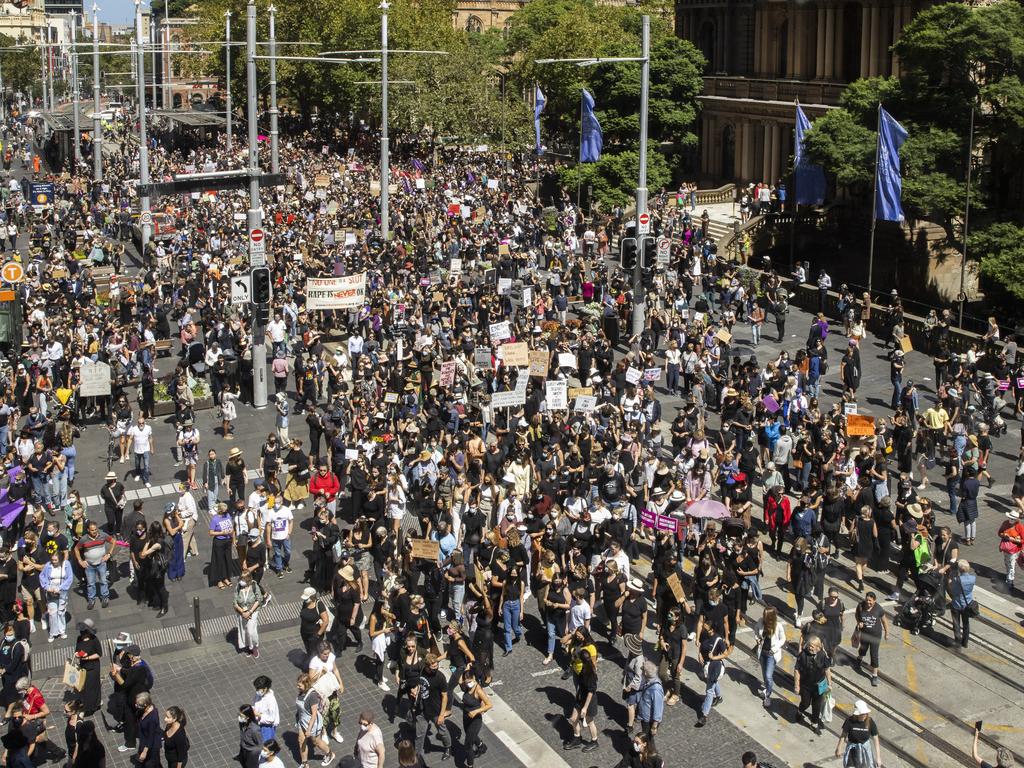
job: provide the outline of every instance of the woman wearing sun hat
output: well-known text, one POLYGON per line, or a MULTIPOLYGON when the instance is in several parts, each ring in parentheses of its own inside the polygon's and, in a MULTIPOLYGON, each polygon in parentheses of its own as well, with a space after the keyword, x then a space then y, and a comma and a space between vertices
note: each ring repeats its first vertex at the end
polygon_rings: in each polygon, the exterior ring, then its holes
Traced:
POLYGON ((857 700, 854 705, 853 712, 845 721, 835 750, 835 757, 842 755, 843 766, 857 766, 861 768, 874 768, 882 765, 879 732, 876 724, 870 715, 870 709, 865 701, 857 700))

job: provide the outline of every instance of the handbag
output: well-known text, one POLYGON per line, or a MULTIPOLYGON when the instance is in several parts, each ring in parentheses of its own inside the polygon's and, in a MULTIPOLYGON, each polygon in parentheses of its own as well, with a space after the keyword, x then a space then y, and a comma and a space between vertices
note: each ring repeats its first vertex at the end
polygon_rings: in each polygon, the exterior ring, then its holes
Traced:
POLYGON ((62 679, 62 683, 70 689, 80 692, 84 689, 86 673, 78 664, 76 660, 68 659, 64 664, 62 679))
POLYGON ((856 628, 852 634, 850 643, 852 648, 857 649, 860 647, 861 637, 859 628, 856 628))
POLYGON ((829 683, 827 677, 825 677, 818 681, 816 688, 819 696, 825 695, 830 689, 829 683))
MULTIPOLYGON (((972 617, 977 617, 980 613, 980 605, 974 598, 967 604, 967 613, 972 617)), ((961 594, 966 598, 966 593, 964 589, 961 575, 958 569, 957 574, 957 579, 960 584, 961 594)))

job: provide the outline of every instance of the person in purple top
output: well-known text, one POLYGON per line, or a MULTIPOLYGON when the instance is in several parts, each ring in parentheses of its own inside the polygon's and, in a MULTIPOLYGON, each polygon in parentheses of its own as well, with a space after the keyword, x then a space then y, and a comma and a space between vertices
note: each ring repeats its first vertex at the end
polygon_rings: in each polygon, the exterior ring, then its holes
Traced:
POLYGON ((232 552, 234 548, 234 528, 232 518, 227 512, 227 505, 223 502, 217 504, 215 513, 210 522, 209 532, 213 540, 213 544, 209 572, 209 585, 224 589, 232 584, 232 552))

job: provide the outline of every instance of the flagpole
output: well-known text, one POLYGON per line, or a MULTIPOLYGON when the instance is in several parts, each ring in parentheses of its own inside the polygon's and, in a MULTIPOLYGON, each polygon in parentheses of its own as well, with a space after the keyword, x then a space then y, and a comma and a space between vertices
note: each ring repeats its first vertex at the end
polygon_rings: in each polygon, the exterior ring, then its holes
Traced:
POLYGON ((876 224, 877 216, 878 162, 879 164, 880 142, 880 119, 881 105, 879 102, 878 107, 876 127, 876 148, 873 189, 872 206, 872 218, 870 234, 869 255, 869 268, 867 285, 869 298, 872 290, 873 272, 873 262, 876 224))
MULTIPOLYGON (((794 164, 792 178, 792 188, 788 197, 792 199, 793 203, 792 209, 790 213, 791 217, 790 247, 789 254, 789 272, 792 276, 794 270, 795 256, 795 233, 796 217, 798 210, 797 185, 797 167, 796 160, 797 156, 798 128, 796 124, 800 117, 795 116, 794 131, 794 164)), ((795 99, 795 109, 799 110, 799 98, 795 99)))
POLYGON ((965 279, 967 252, 967 242, 969 222, 969 215, 971 188, 971 179, 973 148, 974 118, 974 109, 972 103, 970 117, 966 175, 966 192, 960 278, 960 285, 958 298, 959 304, 959 314, 958 327, 962 329, 966 297, 965 288, 965 279))
MULTIPOLYGON (((578 163, 582 165, 583 141, 584 98, 583 93, 581 90, 580 123, 580 146, 578 163)), ((581 213, 581 189, 582 175, 578 173, 577 198, 576 204, 581 213)))

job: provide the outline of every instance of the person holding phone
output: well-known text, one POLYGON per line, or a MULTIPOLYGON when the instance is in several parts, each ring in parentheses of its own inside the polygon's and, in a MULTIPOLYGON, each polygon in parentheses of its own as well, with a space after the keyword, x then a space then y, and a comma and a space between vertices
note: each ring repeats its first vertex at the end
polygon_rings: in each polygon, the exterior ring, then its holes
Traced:
POLYGON ((1009 749, 1002 747, 998 747, 996 751, 996 764, 990 763, 981 757, 979 751, 979 744, 983 721, 980 720, 975 723, 972 753, 975 762, 979 768, 1012 768, 1013 764, 1013 756, 1009 749))

